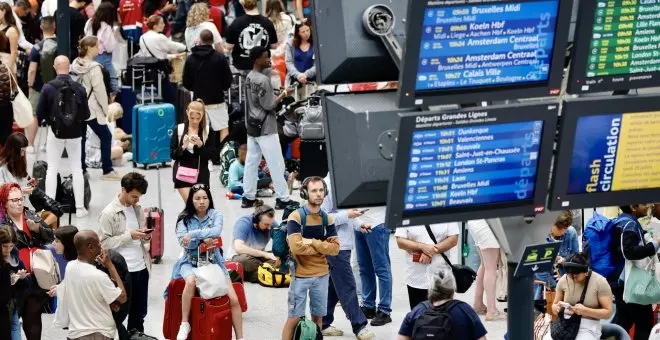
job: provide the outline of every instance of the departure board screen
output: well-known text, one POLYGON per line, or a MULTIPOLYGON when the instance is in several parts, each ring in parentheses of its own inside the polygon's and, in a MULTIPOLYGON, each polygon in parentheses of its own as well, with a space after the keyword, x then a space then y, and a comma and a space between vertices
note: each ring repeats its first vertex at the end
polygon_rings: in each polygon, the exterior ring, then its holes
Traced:
POLYGON ((581 4, 576 44, 575 67, 571 70, 570 93, 582 93, 623 89, 632 89, 653 86, 657 86, 660 75, 660 0, 584 0, 581 4))
POLYGON ((393 178, 390 182, 387 209, 387 226, 392 227, 496 217, 530 215, 544 212, 558 109, 558 103, 542 104, 515 104, 458 110, 400 114, 398 137, 393 178))
POLYGON ((416 91, 428 91, 470 87, 476 87, 519 84, 548 81, 553 52, 554 40, 559 4, 558 0, 522 1, 460 6, 450 6, 455 1, 434 1, 438 6, 428 6, 425 11, 418 63, 416 91))
POLYGON ((568 194, 605 192, 642 189, 647 188, 660 188, 660 111, 653 112, 618 113, 580 117, 577 122, 577 127, 575 131, 575 142, 572 154, 568 190, 568 194))
POLYGON ((459 128, 421 131, 413 133, 405 202, 405 211, 417 211, 432 208, 526 200, 533 198, 539 147, 543 125, 543 121, 532 121, 459 128))

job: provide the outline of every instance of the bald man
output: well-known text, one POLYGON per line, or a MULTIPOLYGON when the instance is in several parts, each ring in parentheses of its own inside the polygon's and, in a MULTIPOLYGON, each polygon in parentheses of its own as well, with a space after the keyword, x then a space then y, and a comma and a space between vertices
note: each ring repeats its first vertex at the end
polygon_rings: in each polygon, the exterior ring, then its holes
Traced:
POLYGON ((68 327, 68 338, 82 340, 113 340, 117 331, 111 309, 111 305, 119 306, 127 301, 126 291, 118 272, 111 260, 107 250, 102 250, 98 236, 94 231, 85 230, 77 233, 74 238, 74 244, 78 253, 78 259, 68 263, 64 281, 56 287, 56 293, 58 297, 58 307, 56 313, 56 323, 60 328, 68 327), (93 265, 97 260, 109 270, 110 277, 93 265), (117 283, 117 288, 111 279, 117 283))
POLYGON ((73 189, 76 206, 76 215, 79 219, 88 215, 84 205, 84 181, 82 167, 81 160, 83 129, 85 122, 90 116, 87 91, 82 85, 72 80, 69 74, 70 63, 68 57, 60 55, 55 58, 54 67, 57 75, 55 79, 45 84, 42 88, 41 95, 37 109, 37 116, 39 121, 46 120, 50 127, 47 138, 47 158, 48 168, 45 181, 46 192, 49 197, 56 197, 57 181, 57 175, 59 171, 62 152, 66 149, 70 162, 68 162, 73 178, 73 189))

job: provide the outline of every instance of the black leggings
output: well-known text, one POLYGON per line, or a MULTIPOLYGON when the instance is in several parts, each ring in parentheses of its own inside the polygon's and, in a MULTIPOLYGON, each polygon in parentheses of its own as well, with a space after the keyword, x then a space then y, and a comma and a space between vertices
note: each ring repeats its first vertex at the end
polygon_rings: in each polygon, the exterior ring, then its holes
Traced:
POLYGON ((612 289, 615 297, 616 307, 616 313, 614 323, 629 331, 632 326, 635 325, 635 333, 634 340, 647 340, 649 337, 654 324, 653 323, 653 310, 651 305, 642 305, 631 303, 627 303, 622 299, 623 291, 623 287, 617 287, 612 289))
POLYGON ((424 289, 420 289, 411 287, 412 286, 407 286, 410 308, 411 310, 415 307, 420 303, 428 300, 428 290, 424 289))
POLYGON ((39 292, 39 293, 32 294, 26 298, 22 314, 23 322, 22 326, 26 336, 27 340, 40 340, 42 331, 42 313, 44 310, 45 305, 48 300, 48 296, 44 293, 39 292))

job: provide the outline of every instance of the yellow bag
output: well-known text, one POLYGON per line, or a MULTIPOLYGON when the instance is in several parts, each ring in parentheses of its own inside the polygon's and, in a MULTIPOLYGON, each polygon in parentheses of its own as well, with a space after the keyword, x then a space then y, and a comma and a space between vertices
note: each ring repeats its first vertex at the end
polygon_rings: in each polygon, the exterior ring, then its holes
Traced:
POLYGON ((258 269, 258 278, 260 285, 267 287, 274 287, 276 288, 289 287, 290 281, 290 274, 281 272, 276 268, 267 263, 263 263, 258 269))

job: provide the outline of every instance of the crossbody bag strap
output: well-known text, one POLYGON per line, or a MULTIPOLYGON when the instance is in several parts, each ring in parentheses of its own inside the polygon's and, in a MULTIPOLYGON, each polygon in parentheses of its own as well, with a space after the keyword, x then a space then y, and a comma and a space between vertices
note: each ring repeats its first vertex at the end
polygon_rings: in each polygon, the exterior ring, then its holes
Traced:
POLYGON ((144 40, 144 36, 142 36, 141 39, 145 46, 145 47, 151 56, 157 59, 158 59, 151 51, 146 43, 146 40, 144 40))
POLYGON ((593 273, 589 273, 589 275, 587 276, 583 291, 582 292, 580 299, 578 303, 581 304, 583 304, 585 299, 586 294, 591 276, 593 275, 593 273))
MULTIPOLYGON (((438 244, 437 240, 434 235, 431 229, 430 225, 425 225, 426 230, 432 241, 436 246, 438 244)), ((444 260, 450 267, 454 265, 452 263, 449 259, 444 253, 445 252, 440 252, 440 254, 443 258, 444 260)))

